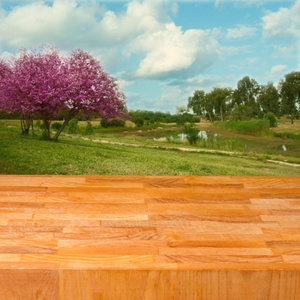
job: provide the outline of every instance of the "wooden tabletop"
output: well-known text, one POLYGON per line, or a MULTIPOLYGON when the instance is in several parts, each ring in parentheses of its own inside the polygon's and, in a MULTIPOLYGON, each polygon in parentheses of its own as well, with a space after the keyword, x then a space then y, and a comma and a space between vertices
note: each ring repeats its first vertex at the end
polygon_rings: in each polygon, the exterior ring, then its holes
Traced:
POLYGON ((0 292, 0 299, 190 299, 300 299, 300 177, 158 177, 136 176, 21 176, 0 175, 0 292))

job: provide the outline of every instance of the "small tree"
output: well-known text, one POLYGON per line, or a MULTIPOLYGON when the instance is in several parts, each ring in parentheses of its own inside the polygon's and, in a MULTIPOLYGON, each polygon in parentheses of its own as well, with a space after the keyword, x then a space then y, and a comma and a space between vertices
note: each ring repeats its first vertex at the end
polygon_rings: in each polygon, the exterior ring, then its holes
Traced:
POLYGON ((272 113, 270 112, 264 115, 264 119, 265 119, 269 120, 270 124, 270 127, 277 127, 277 121, 275 115, 272 113))
POLYGON ((193 127, 193 124, 189 124, 191 125, 185 125, 184 128, 184 132, 186 135, 187 140, 189 141, 190 145, 196 144, 199 139, 199 130, 197 128, 193 127))

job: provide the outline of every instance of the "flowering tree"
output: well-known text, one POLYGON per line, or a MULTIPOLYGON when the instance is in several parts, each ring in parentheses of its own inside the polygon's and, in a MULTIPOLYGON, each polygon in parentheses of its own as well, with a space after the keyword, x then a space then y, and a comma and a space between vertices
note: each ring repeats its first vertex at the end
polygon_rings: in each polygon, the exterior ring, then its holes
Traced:
POLYGON ((100 63, 89 54, 81 50, 77 50, 71 53, 70 57, 64 57, 55 49, 47 47, 38 52, 29 52, 25 50, 21 51, 19 58, 15 59, 10 71, 7 76, 2 77, 0 88, 0 95, 4 95, 1 107, 8 112, 18 112, 23 120, 32 120, 35 115, 42 119, 44 124, 46 138, 50 138, 50 127, 51 121, 55 118, 58 113, 64 112, 66 117, 62 127, 57 133, 54 138, 56 141, 66 124, 80 112, 88 114, 94 113, 107 118, 119 114, 124 105, 124 95, 120 92, 114 79, 104 72, 100 65, 100 63))
POLYGON ((88 115, 91 114, 97 115, 106 118, 111 118, 116 115, 120 114, 121 110, 125 105, 124 101, 125 97, 123 93, 119 91, 118 85, 116 84, 115 79, 108 75, 102 68, 99 62, 90 55, 90 54, 79 49, 72 52, 70 56, 66 60, 64 66, 64 71, 67 76, 67 83, 65 107, 65 120, 61 128, 56 134, 54 138, 56 140, 61 132, 71 119, 75 117, 78 113, 82 112, 88 115))
POLYGON ((6 90, 5 85, 6 87, 6 81, 7 77, 11 74, 11 68, 9 64, 7 63, 2 59, 0 59, 0 110, 8 111, 8 108, 6 104, 7 103, 6 98, 6 90))
POLYGON ((37 115, 44 122, 45 136, 50 139, 50 122, 64 106, 64 96, 65 80, 62 66, 63 62, 57 50, 50 48, 45 48, 40 52, 29 52, 22 50, 18 58, 14 60, 10 74, 4 77, 4 82, 5 86, 2 89, 5 95, 4 99, 5 103, 4 109, 8 112, 16 112, 20 114, 21 120, 23 120, 22 130, 28 131, 29 127, 33 120, 33 116, 37 115))

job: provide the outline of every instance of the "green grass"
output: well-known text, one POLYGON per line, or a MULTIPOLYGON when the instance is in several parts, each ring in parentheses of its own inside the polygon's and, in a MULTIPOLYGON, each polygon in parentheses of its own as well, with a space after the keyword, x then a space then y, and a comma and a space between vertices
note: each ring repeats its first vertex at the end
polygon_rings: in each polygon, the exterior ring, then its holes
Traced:
POLYGON ((215 126, 223 128, 241 134, 256 136, 261 136, 263 132, 265 132, 269 130, 270 125, 269 120, 264 119, 260 119, 261 120, 236 121, 218 122, 217 123, 216 121, 215 126))
POLYGON ((262 157, 247 158, 233 157, 224 155, 184 152, 171 150, 115 145, 91 142, 91 140, 83 140, 78 137, 72 137, 61 136, 59 142, 48 141, 42 140, 39 136, 21 135, 19 127, 8 127, 0 125, 0 174, 44 174, 79 175, 83 174, 94 175, 100 174, 104 175, 217 175, 240 176, 244 175, 285 176, 297 176, 300 172, 299 168, 274 164, 267 162, 262 157))

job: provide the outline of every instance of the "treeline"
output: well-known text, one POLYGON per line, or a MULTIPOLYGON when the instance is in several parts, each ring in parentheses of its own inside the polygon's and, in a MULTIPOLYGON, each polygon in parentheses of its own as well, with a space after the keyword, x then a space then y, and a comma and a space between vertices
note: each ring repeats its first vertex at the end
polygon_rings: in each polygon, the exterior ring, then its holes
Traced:
POLYGON ((244 120, 254 118, 263 118, 266 114, 271 113, 278 117, 285 115, 291 118, 291 124, 295 118, 299 119, 300 97, 300 72, 292 72, 285 75, 284 79, 280 80, 277 89, 271 81, 265 85, 260 85, 253 79, 246 76, 239 81, 236 89, 215 87, 208 94, 201 90, 196 90, 191 98, 189 96, 187 108, 192 110, 196 115, 205 115, 210 121, 219 120, 223 121, 226 117, 235 120, 244 120))
POLYGON ((191 114, 187 112, 185 112, 181 114, 173 114, 156 111, 158 112, 156 112, 144 110, 139 110, 133 111, 133 110, 129 112, 130 119, 139 127, 144 125, 148 125, 156 123, 177 123, 178 125, 183 124, 187 122, 194 123, 199 122, 199 119, 195 117, 191 114))

